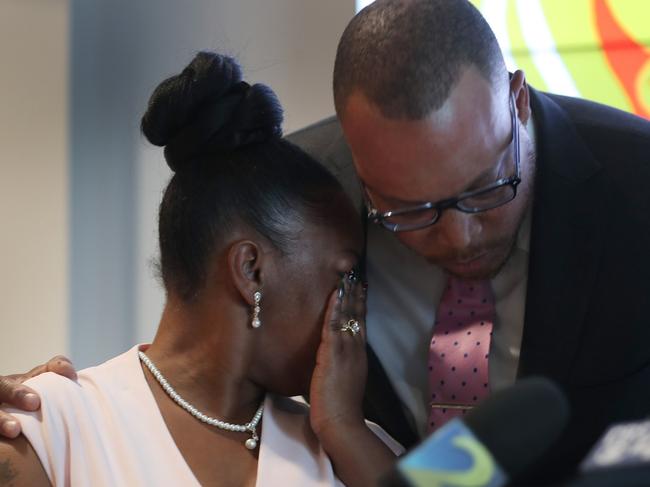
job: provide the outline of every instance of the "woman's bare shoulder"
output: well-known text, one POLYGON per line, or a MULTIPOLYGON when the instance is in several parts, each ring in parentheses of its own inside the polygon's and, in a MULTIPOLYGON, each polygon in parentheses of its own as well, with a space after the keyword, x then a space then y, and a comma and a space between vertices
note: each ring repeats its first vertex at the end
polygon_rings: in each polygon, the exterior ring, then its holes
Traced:
POLYGON ((32 486, 36 487, 45 486, 49 487, 51 485, 47 475, 36 453, 27 439, 22 434, 18 438, 11 440, 0 439, 0 487, 23 487, 32 486))

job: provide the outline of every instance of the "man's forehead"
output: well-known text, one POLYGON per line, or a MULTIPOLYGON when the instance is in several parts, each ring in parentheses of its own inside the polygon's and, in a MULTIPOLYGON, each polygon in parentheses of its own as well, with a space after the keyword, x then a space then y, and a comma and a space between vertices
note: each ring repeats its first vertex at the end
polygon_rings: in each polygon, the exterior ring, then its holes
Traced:
POLYGON ((342 125, 351 148, 360 177, 370 188, 390 197, 401 197, 406 194, 433 197, 430 193, 432 184, 443 193, 447 188, 451 194, 493 164, 509 128, 509 120, 503 120, 503 110, 495 104, 501 98, 496 96, 489 85, 479 74, 480 80, 471 73, 465 73, 442 107, 421 120, 389 119, 383 116, 378 108, 358 92, 351 96, 342 119, 342 125))

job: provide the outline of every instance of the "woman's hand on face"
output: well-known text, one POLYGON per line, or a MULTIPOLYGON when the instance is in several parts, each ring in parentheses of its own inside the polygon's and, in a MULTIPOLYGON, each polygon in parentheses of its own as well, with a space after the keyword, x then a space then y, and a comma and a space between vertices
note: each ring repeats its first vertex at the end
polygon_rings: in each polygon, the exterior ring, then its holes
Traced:
MULTIPOLYGON (((56 356, 44 364, 38 366, 26 373, 4 376, 0 376, 0 406, 9 406, 26 411, 36 411, 40 406, 40 400, 38 395, 31 389, 23 384, 26 380, 46 372, 53 372, 76 381, 77 375, 75 369, 70 360, 63 356, 56 356)), ((0 435, 9 438, 16 438, 20 433, 20 424, 10 415, 0 410, 0 435)))
POLYGON ((394 463, 395 455, 371 430, 365 423, 362 406, 367 374, 365 313, 366 309, 366 286, 345 280, 343 294, 339 299, 336 290, 330 298, 325 316, 321 341, 312 378, 310 392, 310 419, 312 428, 332 462, 336 474, 346 486, 377 486, 380 478, 394 463), (358 322, 359 333, 342 330, 347 325, 355 328, 351 320, 358 322))
POLYGON ((325 315, 320 346, 317 353, 316 364, 312 377, 310 389, 310 420, 312 428, 321 440, 329 433, 341 429, 361 426, 365 427, 362 405, 367 375, 366 336, 365 318, 366 308, 366 285, 352 281, 345 276, 338 290, 334 291, 330 297, 325 315), (342 330, 347 324, 355 328, 354 321, 358 323, 359 332, 355 332, 342 330))

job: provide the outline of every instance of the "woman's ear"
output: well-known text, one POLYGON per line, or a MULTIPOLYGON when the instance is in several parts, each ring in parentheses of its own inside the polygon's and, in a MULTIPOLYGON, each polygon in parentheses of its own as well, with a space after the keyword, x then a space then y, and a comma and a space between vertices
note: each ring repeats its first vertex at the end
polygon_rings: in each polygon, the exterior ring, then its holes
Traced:
POLYGON ((512 74, 510 82, 510 89, 514 96, 519 120, 520 120, 523 125, 526 126, 530 117, 531 110, 530 109, 530 99, 528 86, 526 82, 525 75, 522 70, 517 70, 512 74))
POLYGON ((255 302, 254 294, 262 289, 262 269, 264 265, 265 255, 260 246, 256 243, 250 240, 241 240, 232 244, 228 252, 227 261, 231 278, 234 285, 246 302, 252 306, 255 302))

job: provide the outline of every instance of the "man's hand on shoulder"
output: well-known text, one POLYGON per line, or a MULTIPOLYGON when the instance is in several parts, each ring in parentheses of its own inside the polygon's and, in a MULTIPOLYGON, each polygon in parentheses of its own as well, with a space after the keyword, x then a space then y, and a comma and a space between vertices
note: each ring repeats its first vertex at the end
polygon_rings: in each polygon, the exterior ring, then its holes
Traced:
MULTIPOLYGON (((4 376, 0 376, 0 406, 9 406, 26 411, 32 411, 37 410, 40 406, 40 400, 37 394, 31 389, 23 384, 26 380, 46 372, 51 372, 76 380, 77 376, 76 371, 69 359, 63 356, 56 356, 44 364, 38 366, 26 373, 4 376)), ((10 415, 0 410, 0 435, 9 438, 16 438, 21 432, 19 423, 10 415)))

